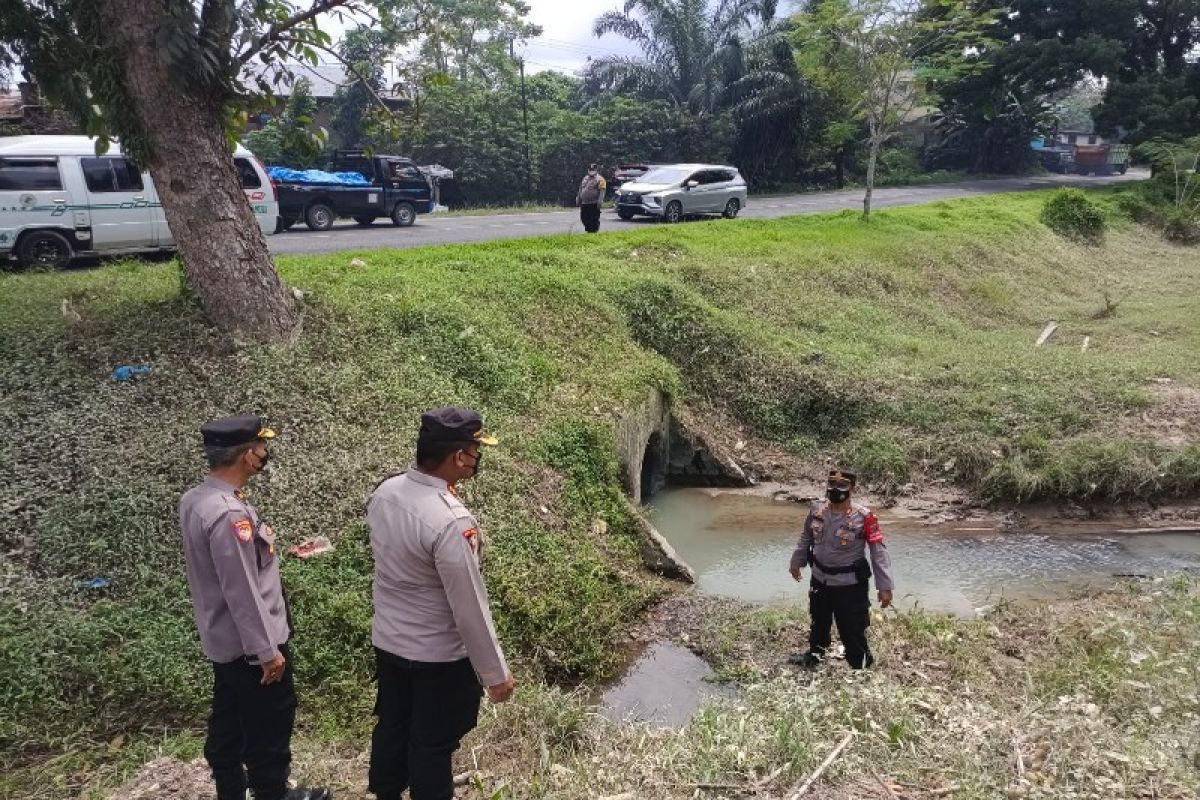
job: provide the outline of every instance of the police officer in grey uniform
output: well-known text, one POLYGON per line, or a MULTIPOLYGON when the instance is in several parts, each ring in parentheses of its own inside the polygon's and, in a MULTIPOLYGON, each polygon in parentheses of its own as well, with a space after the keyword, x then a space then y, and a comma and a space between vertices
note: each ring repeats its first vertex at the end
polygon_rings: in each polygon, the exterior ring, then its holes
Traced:
POLYGON ((439 408, 423 414, 417 443, 416 468, 384 480, 371 495, 366 508, 375 563, 372 639, 376 651, 378 687, 368 786, 379 800, 399 800, 407 787, 412 800, 449 800, 454 797, 452 758, 463 736, 475 727, 483 688, 492 702, 505 702, 512 694, 515 685, 496 635, 480 570, 483 544, 479 524, 457 495, 456 484, 477 474, 484 447, 496 445, 496 439, 484 434, 481 416, 467 408, 439 408))
POLYGON ((242 488, 269 463, 268 443, 276 436, 256 415, 242 415, 213 421, 201 427, 205 456, 211 470, 208 478, 182 496, 179 511, 188 581, 202 648, 214 669, 214 692, 204 752, 212 771, 218 800, 246 800, 248 787, 253 800, 329 800, 331 793, 323 788, 289 790, 290 742, 297 704, 288 644, 290 625, 280 577, 274 532, 248 501, 242 488))
POLYGON ((873 567, 880 605, 885 608, 891 605, 894 588, 890 557, 877 519, 870 509, 851 500, 857 477, 852 471, 834 469, 828 475, 827 500, 815 503, 807 516, 799 542, 791 558, 789 573, 799 582, 805 565, 812 569, 809 594, 811 623, 809 652, 791 657, 790 663, 805 666, 817 666, 825 656, 831 642, 831 625, 835 621, 845 649, 846 660, 853 669, 861 669, 874 663, 866 635, 870 620, 869 581, 873 567), (869 549, 870 564, 865 555, 869 549))

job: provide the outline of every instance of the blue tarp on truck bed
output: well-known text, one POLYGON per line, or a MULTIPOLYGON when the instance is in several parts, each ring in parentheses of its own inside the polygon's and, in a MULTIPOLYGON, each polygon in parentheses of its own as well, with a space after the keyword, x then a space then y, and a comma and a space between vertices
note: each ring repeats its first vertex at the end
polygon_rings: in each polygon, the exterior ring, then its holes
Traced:
POLYGON ((345 172, 331 173, 313 169, 301 171, 282 167, 268 167, 267 171, 271 179, 282 182, 323 185, 366 186, 372 185, 362 174, 355 172, 345 172))

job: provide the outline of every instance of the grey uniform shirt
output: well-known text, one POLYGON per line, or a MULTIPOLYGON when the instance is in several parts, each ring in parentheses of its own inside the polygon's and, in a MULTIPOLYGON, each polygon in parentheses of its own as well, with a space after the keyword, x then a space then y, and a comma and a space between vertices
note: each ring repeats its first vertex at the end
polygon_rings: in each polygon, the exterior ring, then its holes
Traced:
POLYGON ((579 190, 577 194, 577 203, 584 205, 600 204, 603 200, 606 185, 602 177, 598 174, 594 176, 590 175, 585 175, 581 182, 579 190))
POLYGON ((372 639, 375 647, 413 661, 448 662, 468 657, 483 686, 495 686, 507 680, 509 671, 496 635, 480 570, 481 540, 477 521, 443 480, 417 471, 410 471, 381 482, 368 501, 367 514, 375 563, 372 639))
POLYGON ((828 501, 819 501, 812 506, 804 524, 802 533, 791 559, 791 567, 796 568, 811 567, 813 579, 830 586, 848 586, 859 582, 855 573, 827 573, 815 564, 809 564, 809 546, 812 545, 815 561, 830 568, 847 567, 864 558, 868 549, 877 590, 890 591, 894 589, 890 556, 876 517, 868 507, 851 502, 851 510, 845 513, 835 512, 828 501))
POLYGON ((211 661, 225 663, 245 657, 261 662, 269 661, 277 655, 278 646, 288 641, 289 630, 273 533, 236 487, 210 476, 182 496, 179 512, 188 582, 203 651, 211 661))

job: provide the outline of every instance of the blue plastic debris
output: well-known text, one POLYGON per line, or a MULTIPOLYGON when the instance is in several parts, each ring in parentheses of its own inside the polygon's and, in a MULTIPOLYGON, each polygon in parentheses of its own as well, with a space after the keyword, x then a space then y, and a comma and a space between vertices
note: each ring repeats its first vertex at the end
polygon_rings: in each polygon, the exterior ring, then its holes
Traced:
POLYGON ((111 583, 109 579, 101 577, 97 577, 84 581, 78 581, 77 583, 81 588, 90 589, 102 589, 110 587, 111 583))
POLYGON ((361 174, 356 172, 342 172, 332 173, 319 170, 298 170, 282 167, 269 167, 267 171, 270 178, 276 181, 309 184, 326 185, 371 186, 370 182, 361 174))
POLYGON ((125 365, 117 367, 112 374, 112 380, 120 382, 128 382, 138 377, 150 374, 153 368, 152 365, 146 364, 144 365, 125 365))

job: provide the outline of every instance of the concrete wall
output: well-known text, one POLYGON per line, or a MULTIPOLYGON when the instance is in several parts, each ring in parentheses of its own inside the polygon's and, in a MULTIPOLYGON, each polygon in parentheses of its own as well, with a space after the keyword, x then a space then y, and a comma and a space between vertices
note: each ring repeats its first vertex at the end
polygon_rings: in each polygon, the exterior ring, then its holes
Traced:
POLYGON ((622 474, 622 482, 626 492, 635 506, 643 504, 647 498, 643 497, 643 468, 648 444, 655 438, 655 445, 651 454, 656 468, 647 480, 654 492, 665 486, 670 442, 670 419, 669 400, 660 390, 652 389, 638 406, 626 413, 616 426, 616 443, 622 474))

